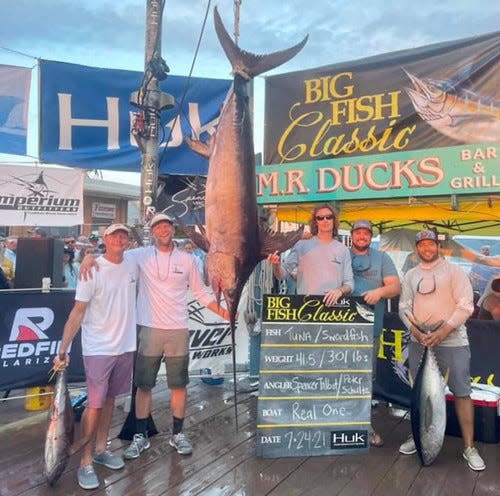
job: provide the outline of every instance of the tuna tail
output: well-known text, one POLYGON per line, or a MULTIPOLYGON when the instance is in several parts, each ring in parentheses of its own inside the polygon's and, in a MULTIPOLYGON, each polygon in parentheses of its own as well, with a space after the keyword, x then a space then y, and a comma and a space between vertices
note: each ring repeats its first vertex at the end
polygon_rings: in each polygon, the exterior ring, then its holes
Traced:
POLYGON ((226 55, 232 64, 233 74, 240 74, 244 79, 249 80, 256 76, 283 64, 295 56, 303 47, 307 41, 308 35, 299 43, 288 49, 271 53, 266 55, 256 55, 241 49, 234 43, 224 26, 216 6, 214 9, 214 22, 217 35, 226 55))

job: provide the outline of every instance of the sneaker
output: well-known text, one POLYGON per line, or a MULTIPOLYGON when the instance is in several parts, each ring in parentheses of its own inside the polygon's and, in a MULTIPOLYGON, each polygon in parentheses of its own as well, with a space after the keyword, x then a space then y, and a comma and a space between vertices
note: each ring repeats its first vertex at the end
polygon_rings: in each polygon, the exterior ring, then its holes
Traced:
POLYGON ((109 450, 106 450, 102 453, 95 453, 93 456, 93 460, 95 463, 103 465, 110 469, 117 470, 123 468, 125 464, 123 460, 120 456, 116 456, 112 454, 109 450))
POLYGON ((485 464, 482 458, 479 454, 476 448, 472 446, 473 447, 466 447, 463 453, 463 458, 468 461, 468 466, 473 470, 477 471, 481 471, 486 468, 485 464))
POLYGON ((93 489, 97 489, 99 486, 99 481, 92 465, 91 464, 86 466, 78 468, 77 475, 78 483, 81 488, 90 490, 93 489))
POLYGON ((187 455, 192 453, 192 445, 182 432, 172 436, 169 442, 170 445, 176 449, 179 454, 183 455, 187 455))
POLYGON ((416 447, 414 440, 412 436, 411 436, 399 447, 399 452, 406 455, 411 455, 416 453, 417 452, 416 447))
POLYGON ((147 437, 146 437, 141 433, 135 433, 133 439, 133 440, 129 447, 124 451, 123 457, 126 459, 134 459, 139 457, 142 451, 146 450, 150 447, 150 443, 147 437))

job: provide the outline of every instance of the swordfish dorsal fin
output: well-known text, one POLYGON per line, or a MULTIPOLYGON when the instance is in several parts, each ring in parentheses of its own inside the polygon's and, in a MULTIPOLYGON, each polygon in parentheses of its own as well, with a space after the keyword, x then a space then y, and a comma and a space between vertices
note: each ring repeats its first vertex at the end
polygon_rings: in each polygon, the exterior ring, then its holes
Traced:
POLYGON ((256 55, 241 49, 234 43, 224 26, 216 6, 214 9, 214 19, 216 32, 219 40, 226 54, 232 65, 233 70, 233 74, 239 74, 247 80, 251 79, 286 62, 295 56, 303 47, 307 41, 308 35, 299 43, 290 48, 265 55, 256 55))

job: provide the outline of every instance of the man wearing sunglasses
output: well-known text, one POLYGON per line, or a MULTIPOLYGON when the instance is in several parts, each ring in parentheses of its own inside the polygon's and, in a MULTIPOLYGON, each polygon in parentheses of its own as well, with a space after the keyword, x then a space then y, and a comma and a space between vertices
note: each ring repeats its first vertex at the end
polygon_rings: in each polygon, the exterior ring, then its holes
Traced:
POLYGON ((350 254, 348 248, 336 239, 339 224, 337 212, 329 205, 322 205, 314 209, 310 222, 310 230, 312 237, 298 241, 292 249, 283 264, 280 263, 280 256, 277 252, 268 256, 268 260, 273 266, 273 272, 276 278, 281 280, 290 275, 296 270, 297 294, 305 294, 324 295, 324 303, 328 306, 334 306, 339 299, 350 294, 354 288, 350 254))
MULTIPOLYGON (((474 411, 471 399, 470 350, 465 323, 473 311, 473 292, 469 279, 460 267, 447 261, 439 255, 438 234, 432 230, 425 230, 416 234, 416 248, 421 262, 414 268, 407 272, 403 282, 399 308, 400 317, 410 332, 409 357, 410 372, 415 378, 424 347, 432 347, 442 373, 449 371, 448 386, 455 397, 455 407, 464 443, 463 457, 472 470, 480 471, 485 469, 485 463, 473 445, 474 433, 474 411)), ((401 453, 410 455, 417 452, 414 441, 411 436, 399 449, 401 453)))
MULTIPOLYGON (((380 336, 382 332, 386 299, 399 295, 401 290, 400 282, 397 270, 391 258, 384 252, 375 249, 371 247, 373 232, 371 223, 366 220, 359 220, 354 223, 351 232, 352 243, 351 254, 355 290, 352 295, 362 297, 367 304, 374 307, 374 318, 373 379, 375 379, 376 365, 376 357, 378 352, 380 336)), ((378 447, 383 445, 382 438, 372 428, 370 440, 371 446, 378 447)))

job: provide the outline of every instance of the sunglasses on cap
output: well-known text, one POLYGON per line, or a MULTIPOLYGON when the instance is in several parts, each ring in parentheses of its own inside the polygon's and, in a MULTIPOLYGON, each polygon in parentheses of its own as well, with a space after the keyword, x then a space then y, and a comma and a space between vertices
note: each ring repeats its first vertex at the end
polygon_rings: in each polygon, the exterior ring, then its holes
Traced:
POLYGON ((331 220, 334 218, 333 214, 330 214, 326 215, 319 215, 315 216, 315 219, 316 221, 331 220))

